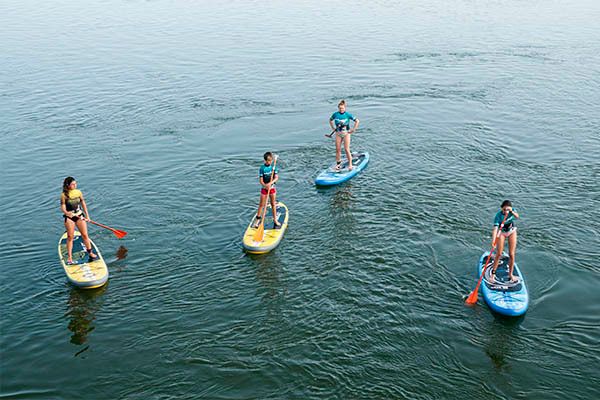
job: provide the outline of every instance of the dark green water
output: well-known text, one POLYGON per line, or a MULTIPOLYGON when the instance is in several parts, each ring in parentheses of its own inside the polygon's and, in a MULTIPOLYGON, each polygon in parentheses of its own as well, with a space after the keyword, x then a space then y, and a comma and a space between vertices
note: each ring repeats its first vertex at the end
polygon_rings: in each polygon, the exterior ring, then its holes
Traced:
POLYGON ((39 2, 10 0, 0 3, 0 159, 3 232, 0 236, 0 397, 31 399, 137 399, 172 398, 253 399, 323 398, 590 399, 600 397, 600 203, 600 4, 595 1, 481 1, 335 2, 329 3, 178 1, 39 2), (468 309, 462 299, 474 286, 477 260, 488 247, 492 215, 504 198, 511 198, 521 214, 517 260, 526 277, 532 301, 526 317, 514 320, 495 317, 483 303, 468 309), (108 261, 111 277, 106 288, 83 292, 69 286, 57 259, 56 244, 63 229, 58 203, 62 178, 76 176, 95 220, 127 230, 130 234, 120 242, 109 232, 91 227, 92 236, 108 261), (280 247, 264 257, 244 256, 240 240, 258 199, 257 173, 264 150, 275 150, 281 157, 280 197, 290 209, 290 226, 280 247), (328 117, 342 97, 362 122, 352 148, 371 152, 371 165, 349 184, 328 190, 315 189, 313 179, 333 158, 333 143, 325 138, 328 117))

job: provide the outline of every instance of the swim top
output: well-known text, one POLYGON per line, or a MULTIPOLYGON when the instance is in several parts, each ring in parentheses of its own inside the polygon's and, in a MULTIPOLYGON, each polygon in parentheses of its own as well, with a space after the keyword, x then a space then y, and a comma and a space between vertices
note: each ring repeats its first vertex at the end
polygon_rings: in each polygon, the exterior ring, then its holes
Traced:
MULTIPOLYGON (((508 232, 510 230, 514 227, 515 227, 515 222, 516 218, 512 212, 510 212, 504 224, 503 230, 504 232, 508 232)), ((501 224, 504 218, 504 214, 502 210, 501 210, 495 215, 494 220, 494 226, 499 227, 501 224)))
MULTIPOLYGON (((269 183, 271 179, 271 173, 273 169, 273 163, 269 164, 268 166, 264 164, 260 166, 259 173, 259 178, 262 177, 265 184, 269 183)), ((278 174, 278 169, 279 168, 275 167, 274 176, 278 174)))
POLYGON ((355 121, 356 121, 356 119, 353 115, 348 112, 344 112, 343 114, 338 111, 334 113, 330 116, 330 121, 334 121, 336 127, 336 131, 341 131, 345 129, 349 129, 350 120, 355 121))
POLYGON ((79 189, 74 189, 68 191, 68 198, 63 192, 61 195, 61 200, 65 202, 67 212, 68 211, 79 211, 81 202, 82 193, 79 189))

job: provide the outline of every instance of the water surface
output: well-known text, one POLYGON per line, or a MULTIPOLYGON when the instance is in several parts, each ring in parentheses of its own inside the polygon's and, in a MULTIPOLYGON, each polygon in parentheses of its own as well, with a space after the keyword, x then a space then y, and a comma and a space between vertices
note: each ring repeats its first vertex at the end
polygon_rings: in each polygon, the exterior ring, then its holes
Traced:
POLYGON ((2 190, 0 249, 1 397, 6 398, 141 398, 281 399, 288 398, 462 398, 590 399, 599 397, 600 321, 600 210, 600 73, 600 5, 594 1, 508 1, 305 2, 181 1, 36 2, 7 0, 0 5, 0 139, 2 190), (474 287, 477 258, 489 247, 492 216, 506 197, 520 210, 518 261, 528 283, 532 303, 526 317, 514 320, 494 316, 485 305, 465 308, 462 298, 474 287), (58 262, 56 246, 63 229, 58 200, 62 178, 75 175, 88 201, 92 218, 130 232, 123 241, 94 226, 90 232, 109 264, 110 283, 95 292, 70 287, 58 262), (281 245, 267 256, 244 256, 240 238, 258 202, 257 170, 266 149, 280 154, 280 197, 290 208, 290 227, 281 245), (371 152, 371 164, 347 185, 329 189, 315 189, 312 179, 333 160, 333 143, 325 137, 328 118, 342 97, 362 122, 352 148, 371 152))

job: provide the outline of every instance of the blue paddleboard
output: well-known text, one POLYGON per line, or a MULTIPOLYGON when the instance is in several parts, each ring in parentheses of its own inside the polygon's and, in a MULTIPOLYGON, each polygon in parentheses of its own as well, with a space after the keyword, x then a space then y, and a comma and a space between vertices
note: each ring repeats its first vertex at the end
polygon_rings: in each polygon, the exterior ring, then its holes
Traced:
MULTIPOLYGON (((508 271, 508 255, 503 252, 496 274, 496 280, 492 281, 491 277, 493 258, 490 258, 490 264, 486 270, 481 287, 482 295, 485 301, 494 312, 507 316, 518 316, 522 315, 527 311, 529 303, 529 297, 524 278, 515 261, 513 275, 519 278, 518 282, 514 283, 509 282, 508 271)), ((486 252, 481 257, 478 264, 478 274, 480 274, 490 252, 486 252)))
POLYGON ((352 154, 353 160, 353 168, 351 171, 347 169, 348 164, 346 160, 343 162, 339 171, 335 171, 336 163, 334 163, 328 168, 321 172, 315 179, 315 184, 319 186, 333 186, 348 181, 363 170, 367 165, 369 161, 369 152, 359 153, 352 154))

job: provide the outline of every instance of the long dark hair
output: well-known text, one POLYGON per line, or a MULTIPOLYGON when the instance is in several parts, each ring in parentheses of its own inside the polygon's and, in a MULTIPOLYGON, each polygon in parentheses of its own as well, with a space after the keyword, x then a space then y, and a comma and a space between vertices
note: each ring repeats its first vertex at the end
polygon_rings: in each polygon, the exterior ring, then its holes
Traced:
POLYGON ((70 198, 68 197, 69 187, 72 182, 75 181, 75 178, 69 176, 65 178, 63 182, 63 193, 66 199, 70 198))

